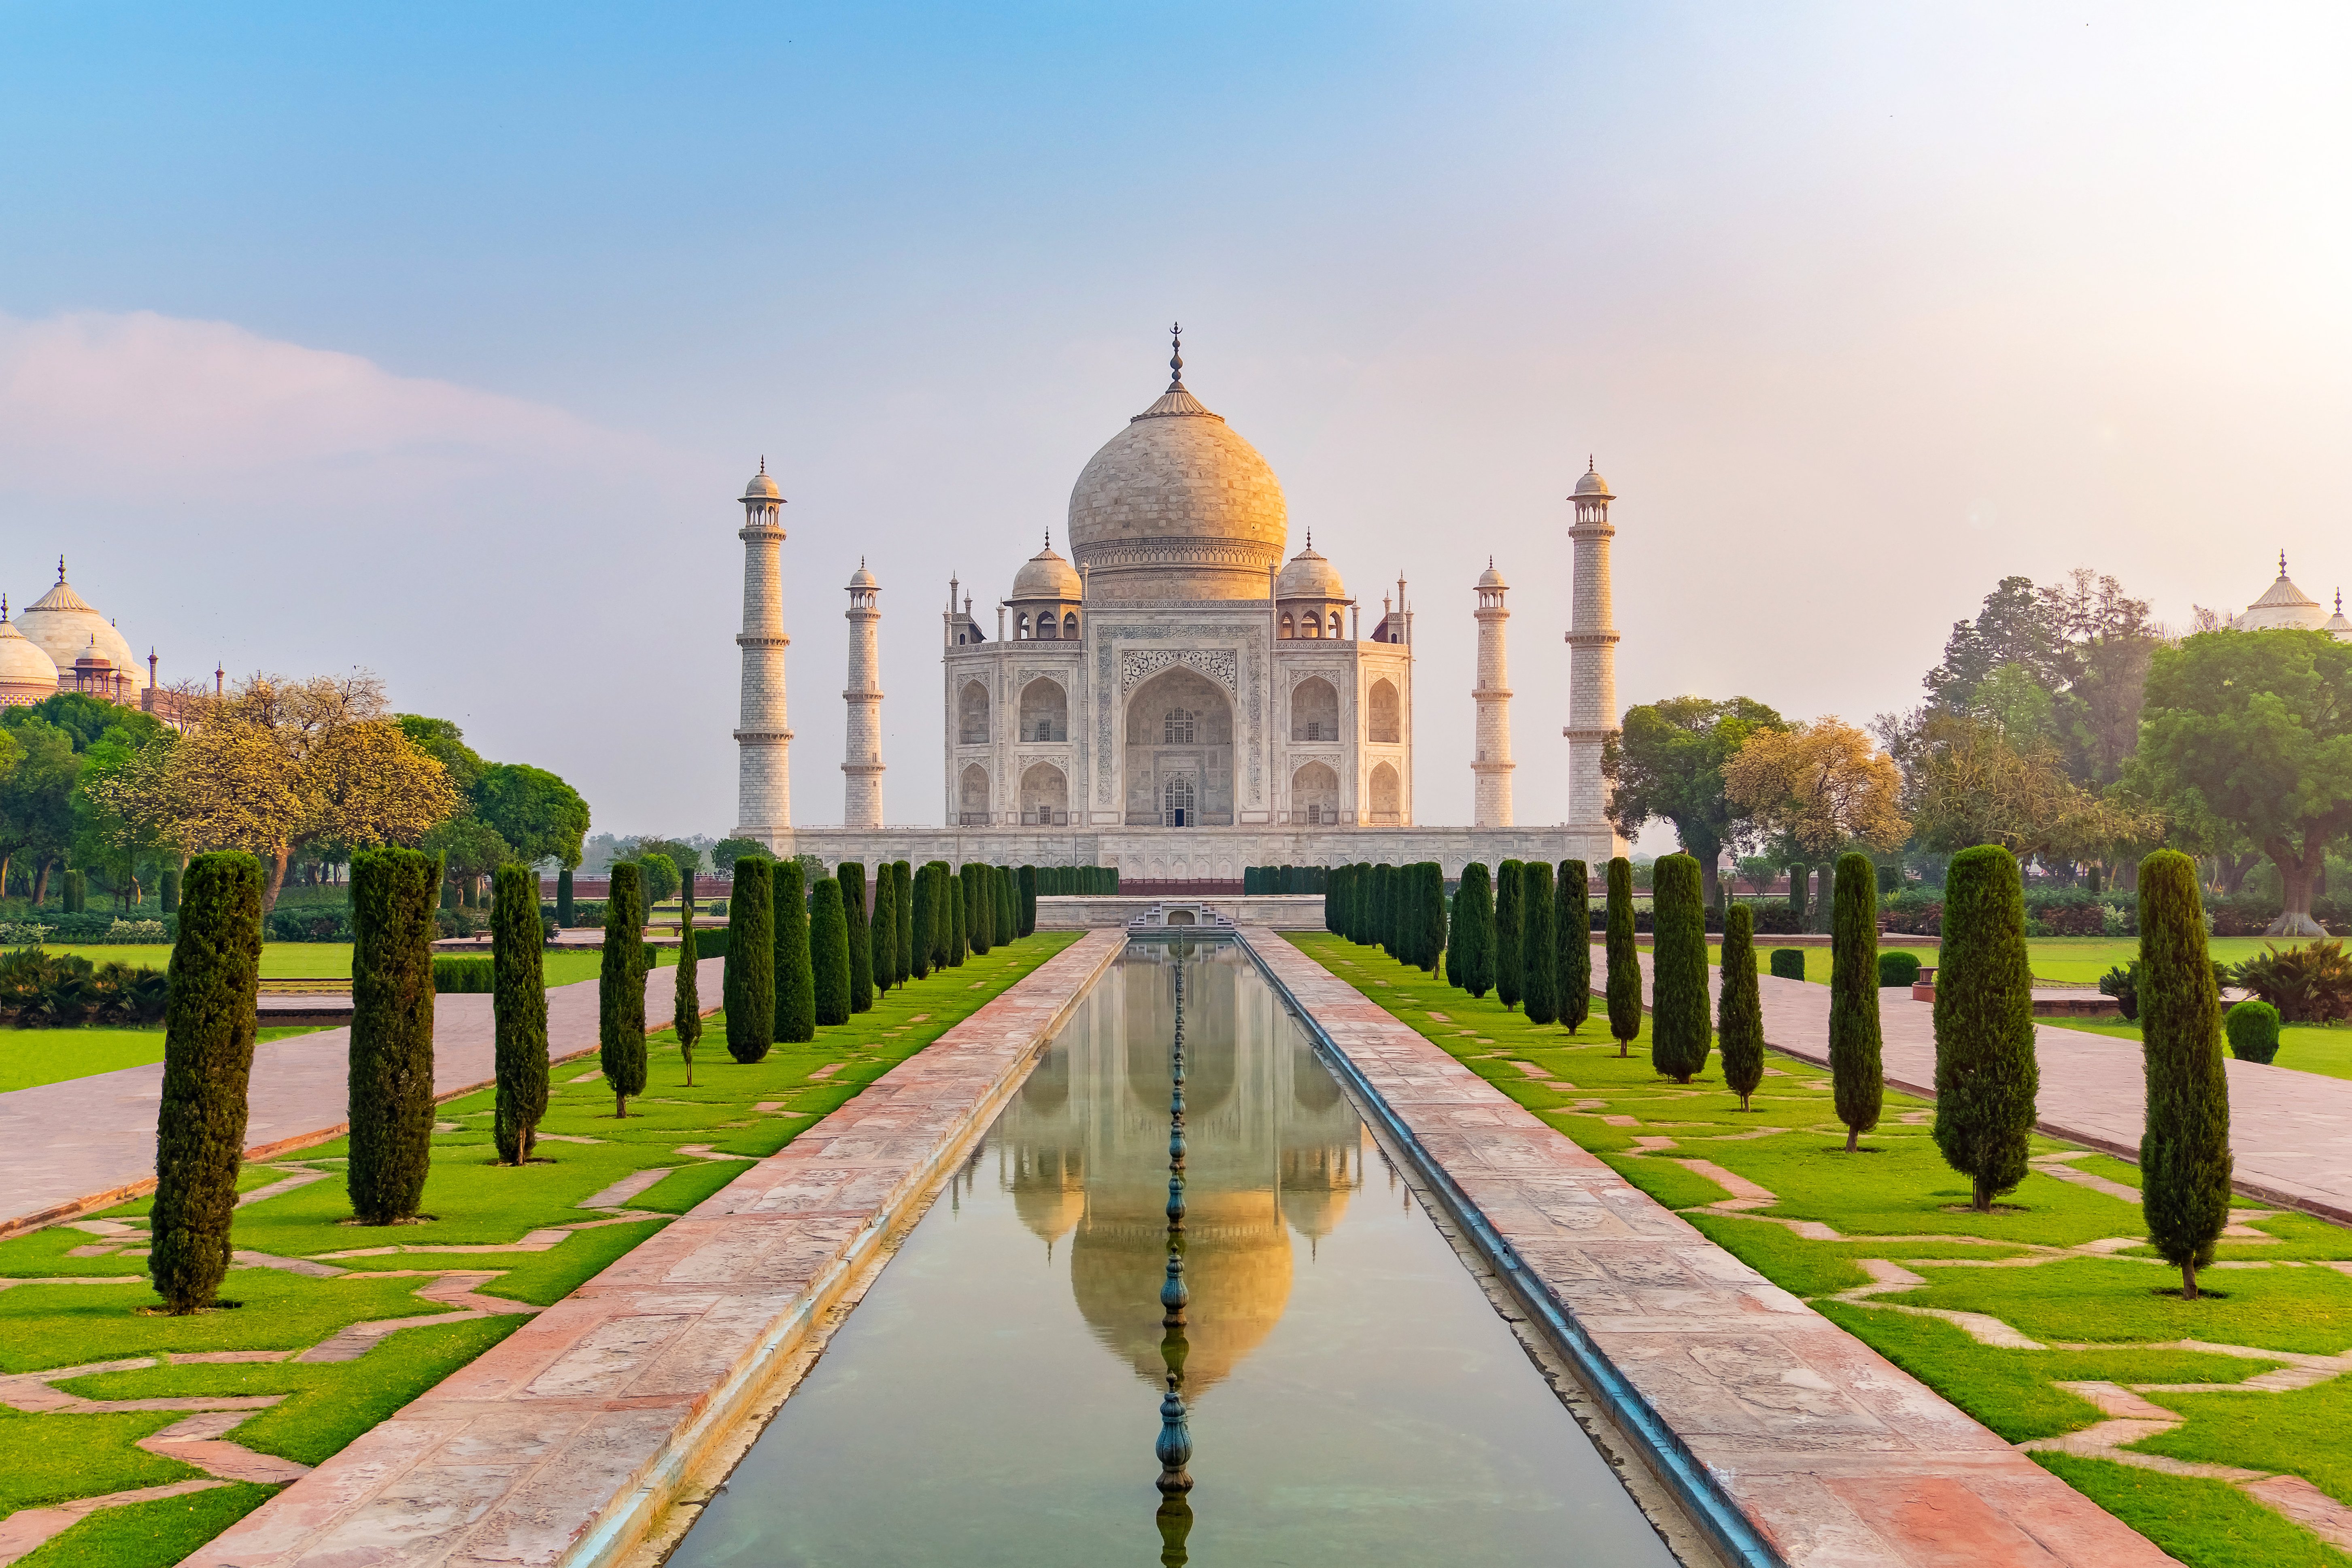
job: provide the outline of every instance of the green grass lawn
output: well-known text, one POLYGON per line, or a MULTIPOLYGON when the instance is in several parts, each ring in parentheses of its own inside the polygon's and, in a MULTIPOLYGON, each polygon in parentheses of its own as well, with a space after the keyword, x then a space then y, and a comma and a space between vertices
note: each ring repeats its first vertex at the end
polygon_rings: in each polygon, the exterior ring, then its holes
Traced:
MULTIPOLYGON (((0 1093, 160 1061, 164 1052, 164 1029, 158 1026, 152 1027, 90 1027, 47 1029, 0 1028, 0 1093)), ((258 1039, 270 1040, 315 1032, 306 1026, 258 1030, 258 1039)))
MULTIPOLYGON (((2352 1026, 2338 1027, 2331 1026, 2291 1025, 2282 1026, 2280 1048, 2272 1065, 2342 1079, 2352 1079, 2352 1026)), ((2054 1026, 2135 1040, 2142 1039, 2140 1024, 2117 1020, 2068 1020, 2054 1023, 2054 1026)))
MULTIPOLYGON (((352 944, 330 942, 266 942, 263 948, 260 974, 263 979, 350 979, 352 944)), ((51 947, 48 951, 82 956, 97 963, 116 962, 167 970, 172 952, 170 945, 68 945, 51 947)), ((551 985, 596 977, 600 967, 599 952, 594 949, 548 952, 544 957, 547 984, 551 985)), ((657 963, 665 966, 676 963, 675 949, 657 950, 657 963)))
MULTIPOLYGON (((1824 1070, 1774 1054, 1748 1113, 1722 1085, 1716 1058, 1686 1088, 1652 1072, 1646 1026, 1622 1060, 1601 1015, 1576 1034, 1540 1026, 1337 936, 1299 932, 1295 944, 1727 1247, 2013 1443, 2076 1431, 2101 1421, 2099 1410, 2059 1384, 2208 1384, 2213 1391, 2144 1394, 2187 1420, 2140 1446, 2153 1454, 2295 1473, 2352 1505, 2351 1396, 2341 1378, 2291 1395, 2237 1386, 2282 1362, 2180 1349, 2182 1340, 2283 1352, 2335 1354, 2352 1349, 2352 1275, 2321 1264, 2352 1262, 2352 1234, 2305 1216, 2238 1205, 2256 1237, 2227 1240, 2202 1282, 2213 1297, 2192 1304, 2177 1299, 2178 1275, 2141 1245, 2113 1255, 2085 1244, 2146 1237, 2138 1203, 2034 1171, 1992 1215, 1967 1212, 1968 1182, 1945 1165, 1929 1135, 1930 1104, 1890 1091, 1860 1154, 1845 1155, 1824 1070), (1953 1323, 1869 1302, 1990 1315, 2051 1349, 2032 1352, 1987 1346, 1953 1323), (1679 1160, 1708 1161, 1770 1191, 1774 1206, 1744 1214, 1706 1208, 1729 1194, 1679 1160), (1868 1283, 1862 1260, 1886 1259, 1923 1278, 1921 1288, 1850 1303, 1827 1299, 1868 1283), (1778 1221, 1814 1221, 1832 1227, 1839 1240, 1806 1240, 1778 1221), (1676 1147, 1640 1153, 1640 1137, 1672 1137, 1676 1147)), ((2188 1564, 2232 1568, 2250 1562, 2352 1565, 2351 1559, 2231 1485, 2165 1476, 2107 1460, 2041 1455, 2047 1467, 2188 1564)), ((2130 1190, 2138 1181, 2134 1166, 2098 1155, 2067 1163, 2130 1190)), ((2036 1155, 2069 1152, 2069 1145, 2037 1137, 2036 1155)))
MULTIPOLYGON (((2138 954, 2137 938, 2032 938, 2028 942, 2030 962, 2035 979, 2054 984, 2094 984, 2112 968, 2128 965, 2138 954)), ((2262 938, 2212 938, 2208 948, 2213 959, 2235 963, 2260 953, 2266 943, 2262 938)), ((1831 950, 1825 945, 1809 945, 1797 949, 1806 954, 1806 980, 1826 984, 1830 979, 1831 950)), ((1935 944, 1917 945, 1899 935, 1883 936, 1878 951, 1916 952, 1923 965, 1935 965, 1938 949, 1935 944)), ((1767 934, 1755 938, 1759 973, 1769 973, 1769 952, 1774 946, 1789 945, 1767 934)), ((1710 962, 1720 963, 1720 942, 1710 942, 1710 962)), ((1652 944, 1645 935, 1639 942, 1645 950, 1652 944)))
MULTIPOLYGON (((648 1089, 621 1121, 590 1058, 556 1067, 539 1162, 518 1169, 497 1165, 489 1132, 495 1097, 488 1089, 442 1105, 423 1205, 428 1222, 378 1231, 352 1227, 341 1177, 348 1147, 340 1140, 241 1173, 245 1190, 309 1169, 324 1179, 236 1211, 232 1245, 280 1258, 373 1252, 324 1259, 350 1272, 325 1279, 265 1268, 233 1268, 222 1295, 241 1307, 178 1319, 143 1315, 156 1305, 138 1238, 104 1256, 68 1258, 97 1238, 63 1226, 0 1243, 0 1276, 22 1281, 0 1292, 0 1373, 21 1373, 169 1352, 302 1350, 351 1323, 436 1311, 414 1292, 428 1280, 394 1271, 442 1268, 501 1270, 482 1293, 542 1305, 552 1303, 910 1056, 1079 935, 1044 932, 886 994, 872 1010, 803 1046, 777 1047, 759 1064, 737 1064, 725 1049, 723 1016, 711 1018, 693 1065, 693 1086, 671 1031, 649 1036, 648 1089), (656 1166, 672 1171, 614 1217, 577 1205, 623 1177, 656 1166), (534 1229, 579 1226, 549 1250, 420 1255, 415 1247, 511 1245, 534 1229), (706 1144, 727 1159, 679 1154, 683 1144, 706 1144), (67 1275, 89 1283, 43 1283, 67 1275)), ((519 1318, 463 1319, 393 1333, 352 1363, 168 1363, 69 1379, 70 1391, 96 1399, 281 1394, 226 1436, 252 1448, 315 1465, 520 1325, 519 1318)), ((26 1415, 0 1409, 0 1511, 155 1484, 195 1473, 131 1446, 178 1413, 26 1415)), ((270 1495, 270 1488, 238 1486, 92 1513, 23 1563, 145 1568, 177 1562, 270 1495)), ((152 1205, 141 1199, 106 1215, 140 1225, 152 1205)))

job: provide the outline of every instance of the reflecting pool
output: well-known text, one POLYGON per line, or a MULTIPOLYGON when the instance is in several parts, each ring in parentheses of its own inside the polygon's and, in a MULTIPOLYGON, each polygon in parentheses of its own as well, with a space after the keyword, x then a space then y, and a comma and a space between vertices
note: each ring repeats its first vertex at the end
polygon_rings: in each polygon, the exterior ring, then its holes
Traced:
POLYGON ((1247 955, 1228 943, 1135 943, 1096 987, 673 1555, 677 1565, 1114 1564, 1608 1563, 1671 1568, 1671 1557, 1404 1185, 1247 955))

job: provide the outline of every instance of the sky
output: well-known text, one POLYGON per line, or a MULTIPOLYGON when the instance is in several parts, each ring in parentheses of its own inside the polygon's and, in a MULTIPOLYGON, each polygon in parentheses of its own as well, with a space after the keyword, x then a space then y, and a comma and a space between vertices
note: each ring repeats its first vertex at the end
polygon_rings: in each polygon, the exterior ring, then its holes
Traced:
POLYGON ((2004 575, 2110 572, 2172 623, 2262 594, 2280 552, 2315 598, 2352 579, 2339 472, 2352 415, 2352 15, 2339 6, 1722 5, 1010 6, 95 5, 0 7, 0 587, 20 606, 47 590, 62 552, 76 587, 175 676, 373 668, 402 710, 453 718, 484 755, 553 768, 589 797, 596 831, 724 834, 734 823, 741 487, 763 456, 783 488, 795 822, 840 820, 846 579, 863 557, 882 581, 887 820, 941 820, 940 612, 952 572, 989 607, 1065 511, 1078 469, 1164 385, 1167 323, 1185 322, 1186 384, 1275 466, 1291 512, 1370 608, 1402 574, 1416 606, 1416 816, 1469 820, 1475 578, 1490 552, 1508 580, 1517 820, 1563 816, 1570 486, 1591 455, 1613 485, 1620 701, 1746 694, 1796 718, 1909 708, 1949 631, 2004 575))

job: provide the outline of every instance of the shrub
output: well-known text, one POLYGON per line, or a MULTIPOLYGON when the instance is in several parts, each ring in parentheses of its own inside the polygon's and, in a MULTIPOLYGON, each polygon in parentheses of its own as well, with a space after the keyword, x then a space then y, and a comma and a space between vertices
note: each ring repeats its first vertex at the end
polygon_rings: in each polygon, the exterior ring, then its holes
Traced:
POLYGON ((2099 993, 2117 1000, 2119 1016, 2127 1021, 2136 1020, 2139 1015, 2137 992, 2141 965, 2139 960, 2134 960, 2129 966, 2113 966, 2097 983, 2099 993))
POLYGON ((499 865, 493 876, 495 1079, 494 1138, 502 1164, 520 1165, 531 1157, 537 1127, 546 1111, 549 1091, 547 1008, 543 968, 544 946, 537 903, 537 872, 526 865, 499 865))
POLYGON ((1769 957, 1769 972, 1774 977, 1801 981, 1806 977, 1806 954, 1804 950, 1796 948, 1779 948, 1771 951, 1769 957))
POLYGON ((562 867, 558 874, 555 919, 560 926, 570 929, 575 922, 574 880, 572 868, 562 867))
POLYGON ((1653 1063, 1655 1071, 1686 1085, 1704 1067, 1712 1045, 1707 989, 1707 965, 1702 870, 1696 859, 1685 853, 1662 857, 1652 868, 1655 931, 1652 995, 1653 1063))
POLYGON ((1584 861, 1570 859, 1559 863, 1555 889, 1555 967, 1559 1021, 1573 1034, 1591 1014, 1589 872, 1584 861))
POLYGON ((282 906, 268 914, 266 924, 268 940, 279 942, 352 942, 352 927, 349 912, 343 910, 282 906))
POLYGON ((747 856, 735 863, 735 877, 722 984, 729 1053, 740 1063, 755 1064, 766 1056, 773 1040, 774 978, 772 861, 747 856))
POLYGON ((2283 1020, 2294 1023, 2326 1023, 2338 1017, 2352 1016, 2352 957, 2346 956, 2341 940, 2315 941, 2283 950, 2275 944, 2266 944, 2265 952, 2239 963, 2232 973, 2236 984, 2277 1009, 2283 1020))
POLYGON ((1497 868, 1495 898, 1496 957, 1496 994, 1507 1010, 1517 1006, 1523 995, 1524 940, 1522 861, 1506 858, 1497 868))
POLYGON ((810 917, 803 869, 797 859, 778 861, 772 870, 774 994, 773 1038, 780 1043, 803 1043, 814 1039, 816 1019, 814 980, 812 963, 810 917))
POLYGON ((470 956, 451 957, 436 955, 432 961, 433 989, 437 994, 488 994, 495 991, 496 968, 494 959, 470 956))
POLYGON ((838 866, 835 876, 843 900, 848 969, 848 1010, 852 1014, 871 1010, 875 995, 869 921, 866 907, 866 879, 862 863, 845 861, 838 866))
POLYGON ((160 904, 162 911, 167 915, 176 913, 180 908, 182 874, 178 869, 166 868, 162 873, 160 880, 160 904))
POLYGON ((1740 1097, 1740 1110, 1748 1110, 1750 1094, 1761 1084, 1765 1044, 1759 986, 1752 943, 1754 913, 1746 905, 1735 905, 1727 913, 1720 965, 1721 982, 1717 1024, 1725 1083, 1740 1097))
POLYGON ((698 993, 699 934, 689 921, 682 931, 677 970, 674 990, 673 1026, 685 1068, 687 1087, 693 1086, 693 1052, 703 1032, 698 993))
POLYGON ((850 1014, 850 966, 846 912, 841 883, 834 878, 821 878, 817 882, 809 918, 809 947, 814 1021, 818 1026, 834 1026, 847 1023, 850 1014))
POLYGON ((1787 905, 1792 923, 1788 928, 1791 933, 1801 932, 1805 926, 1808 910, 1807 899, 1807 880, 1811 868, 1802 862, 1792 862, 1787 868, 1789 885, 1787 905))
POLYGON ((86 874, 80 870, 69 869, 63 874, 63 900, 66 912, 75 914, 87 912, 87 888, 86 874))
POLYGON ((2038 1095, 2038 1068, 2019 867, 2011 853, 1998 846, 1982 846, 1955 854, 1947 871, 1947 925, 1936 982, 1933 1017, 1937 1055, 1933 1134, 1948 1166, 1971 1180, 1972 1207, 1988 1212, 1996 1194, 2012 1189, 2025 1175, 2038 1095))
POLYGON ((1916 954, 1906 952, 1883 952, 1877 955, 1877 983, 1880 988, 1910 986, 1916 984, 1922 966, 1916 954))
POLYGON ((1607 901, 1605 997, 1612 1037, 1620 1044, 1620 1058, 1626 1057, 1629 1042, 1638 1036, 1641 1025, 1643 984, 1634 941, 1632 867, 1628 858, 1620 856, 1610 860, 1607 871, 1607 901))
POLYGON ((1847 1152, 1855 1151, 1860 1134, 1874 1127, 1882 1115, 1884 1093, 1875 923, 1876 870, 1865 856, 1852 852, 1841 858, 1835 868, 1832 898, 1834 928, 1829 1049, 1836 1113, 1848 1130, 1847 1152))
POLYGON ((2224 1026, 2231 1054, 2242 1060, 2268 1065, 2273 1060, 2280 1045, 2281 1016, 2275 1007, 2259 999, 2247 999, 2233 1005, 2224 1016, 2224 1026))
POLYGON ((247 1118, 249 1078, 256 1032, 263 876, 258 860, 239 852, 200 855, 188 867, 188 906, 171 963, 171 997, 157 1128, 156 1175, 148 1268, 156 1291, 176 1316, 213 1304, 230 1261, 230 1233, 247 1118))
POLYGON ((641 881, 637 865, 624 861, 613 865, 599 978, 599 1032, 602 1069, 615 1099, 615 1119, 626 1118, 625 1100, 644 1092, 647 1070, 645 1037, 645 986, 647 969, 641 881))
POLYGON ((1752 905, 1752 931, 1758 934, 1787 935, 1801 933, 1803 923, 1801 914, 1782 903, 1752 905))
POLYGON ((2146 1118, 2140 1150, 2143 1212, 2156 1251, 2181 1269, 2183 1298, 2198 1299, 2197 1270, 2210 1261, 2228 1215, 2232 1162, 2229 1142, 2228 1089, 2222 1057, 2219 999, 2208 951, 2194 861, 2177 851, 2158 851, 2143 860, 2138 875, 2146 1118))
POLYGON ((435 1119, 431 941, 441 878, 439 858, 403 847, 354 852, 352 861, 353 1020, 350 1030, 347 1189, 354 1214, 363 1224, 383 1225, 415 1216, 427 1174, 435 1119))

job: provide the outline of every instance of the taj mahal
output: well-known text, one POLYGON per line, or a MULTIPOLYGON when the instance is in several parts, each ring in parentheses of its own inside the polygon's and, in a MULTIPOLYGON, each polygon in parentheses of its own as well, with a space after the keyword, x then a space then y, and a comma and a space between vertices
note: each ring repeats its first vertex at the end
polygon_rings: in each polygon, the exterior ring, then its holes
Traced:
POLYGON ((862 564, 848 584, 843 826, 796 829, 792 822, 782 579, 783 493, 764 462, 742 495, 745 571, 737 835, 827 862, 904 859, 1114 866, 1129 879, 1235 879, 1248 865, 1439 860, 1452 874, 1472 860, 1609 858, 1625 847, 1606 816, 1601 748, 1616 720, 1609 564, 1612 491, 1591 464, 1571 495, 1575 574, 1571 602, 1569 821, 1525 827, 1514 822, 1506 635, 1508 584, 1492 563, 1467 589, 1477 643, 1474 825, 1426 826, 1414 816, 1415 610, 1401 577, 1370 612, 1307 535, 1292 554, 1285 490, 1267 459, 1185 386, 1178 328, 1166 389, 1096 452, 1077 478, 1067 505, 1065 555, 1045 544, 1012 574, 1007 595, 982 612, 965 584, 951 577, 940 621, 944 793, 936 826, 885 826, 881 784, 880 584, 862 564))

